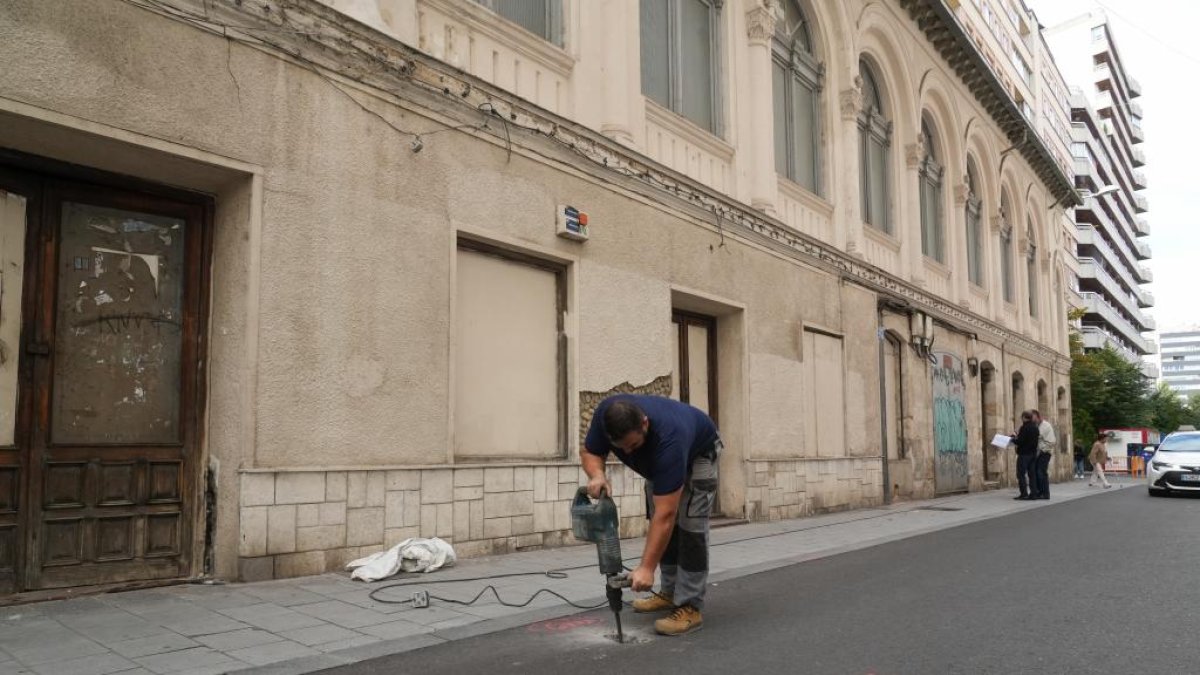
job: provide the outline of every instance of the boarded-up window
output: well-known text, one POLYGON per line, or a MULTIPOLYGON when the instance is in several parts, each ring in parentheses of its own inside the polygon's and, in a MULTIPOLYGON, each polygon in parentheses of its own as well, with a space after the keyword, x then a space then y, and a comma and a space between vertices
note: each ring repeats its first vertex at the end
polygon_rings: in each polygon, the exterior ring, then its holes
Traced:
POLYGON ((806 329, 803 333, 804 392, 805 455, 811 457, 845 457, 845 412, 843 342, 842 338, 806 329))
POLYGON ((562 311, 563 307, 562 269, 533 260, 518 259, 496 251, 478 249, 472 244, 464 244, 457 253, 457 282, 455 376, 455 455, 461 457, 545 458, 563 455, 562 311))

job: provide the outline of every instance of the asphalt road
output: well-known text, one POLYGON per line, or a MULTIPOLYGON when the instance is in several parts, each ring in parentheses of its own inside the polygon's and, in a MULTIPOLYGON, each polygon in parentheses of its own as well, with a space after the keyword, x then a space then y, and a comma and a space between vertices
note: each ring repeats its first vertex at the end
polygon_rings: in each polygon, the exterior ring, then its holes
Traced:
POLYGON ((1187 673, 1200 668, 1200 499, 1148 497, 1144 489, 1132 487, 717 584, 710 590, 704 628, 680 638, 651 637, 650 618, 625 611, 624 618, 639 642, 621 646, 603 636, 613 630, 609 611, 596 611, 326 671, 330 675, 470 673, 594 673, 606 675, 623 672, 900 674, 963 673, 1187 673))

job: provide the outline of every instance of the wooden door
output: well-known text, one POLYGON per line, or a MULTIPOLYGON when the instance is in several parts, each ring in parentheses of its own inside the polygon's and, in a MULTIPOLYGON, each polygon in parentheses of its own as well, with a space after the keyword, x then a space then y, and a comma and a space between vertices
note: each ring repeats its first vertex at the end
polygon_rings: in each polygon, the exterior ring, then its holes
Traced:
POLYGON ((717 390, 716 323, 715 318, 675 310, 672 317, 676 337, 672 344, 676 367, 672 379, 672 397, 706 412, 713 420, 717 422, 717 390))
POLYGON ((41 206, 29 215, 22 344, 22 397, 30 404, 15 440, 25 474, 21 508, 20 590, 36 590, 188 576, 195 500, 203 325, 206 203, 182 201, 144 192, 38 177, 29 196, 41 206))

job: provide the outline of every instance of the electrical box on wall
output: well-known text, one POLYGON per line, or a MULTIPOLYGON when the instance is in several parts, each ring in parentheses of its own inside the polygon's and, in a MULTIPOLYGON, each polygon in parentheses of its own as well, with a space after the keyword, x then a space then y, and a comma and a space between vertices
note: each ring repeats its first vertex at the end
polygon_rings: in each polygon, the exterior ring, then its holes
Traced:
POLYGON ((572 206, 560 205, 557 207, 556 228, 557 236, 578 241, 585 241, 589 238, 588 223, 588 215, 572 206))

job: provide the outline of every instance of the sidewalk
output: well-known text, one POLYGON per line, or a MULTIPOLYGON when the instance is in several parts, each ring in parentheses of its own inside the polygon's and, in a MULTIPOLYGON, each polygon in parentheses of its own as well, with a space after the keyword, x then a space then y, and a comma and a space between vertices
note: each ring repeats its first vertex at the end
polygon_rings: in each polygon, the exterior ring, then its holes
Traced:
MULTIPOLYGON (((501 606, 490 593, 470 607, 434 600, 424 609, 372 601, 369 591, 400 579, 366 584, 332 573, 319 576, 249 584, 186 585, 0 608, 0 674, 87 675, 174 673, 193 675, 239 671, 246 673, 306 673, 581 612, 545 593, 523 609, 501 606)), ((1111 490, 1088 488, 1084 480, 1052 485, 1052 501, 1012 501, 1015 491, 1006 489, 800 519, 722 528, 712 531, 711 580, 716 582, 961 525, 1089 496, 1142 487, 1143 481, 1119 477, 1111 490)), ((582 605, 603 604, 604 590, 592 544, 461 561, 457 566, 419 578, 428 581, 578 567, 559 580, 539 575, 421 586, 436 596, 468 600, 491 583, 508 602, 523 602, 539 589, 549 588, 582 605)), ((622 541, 625 557, 635 557, 642 549, 643 539, 622 541)), ((397 600, 410 598, 414 589, 405 587, 387 594, 397 600)))

